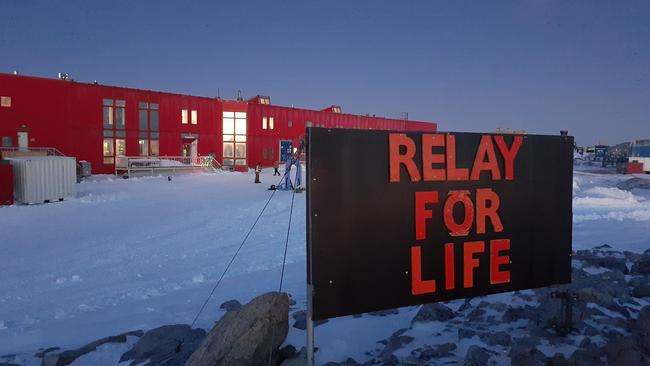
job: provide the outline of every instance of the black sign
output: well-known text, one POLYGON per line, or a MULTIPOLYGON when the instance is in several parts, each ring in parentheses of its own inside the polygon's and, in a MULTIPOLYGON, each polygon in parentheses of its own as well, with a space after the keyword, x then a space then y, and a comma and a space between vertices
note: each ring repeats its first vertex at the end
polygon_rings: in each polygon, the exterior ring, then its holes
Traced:
POLYGON ((308 132, 308 202, 308 282, 313 285, 313 316, 315 320, 383 309, 539 287, 570 282, 571 266, 573 138, 568 136, 508 135, 462 133, 416 133, 310 128, 308 132))

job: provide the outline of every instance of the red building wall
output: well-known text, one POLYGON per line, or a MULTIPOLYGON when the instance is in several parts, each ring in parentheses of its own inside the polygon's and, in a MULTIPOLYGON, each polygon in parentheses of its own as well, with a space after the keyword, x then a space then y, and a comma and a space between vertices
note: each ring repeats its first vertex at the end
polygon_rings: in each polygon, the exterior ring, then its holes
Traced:
POLYGON ((0 137, 11 137, 11 146, 18 147, 18 131, 27 131, 29 139, 29 147, 54 147, 66 155, 91 162, 94 173, 114 173, 114 164, 104 164, 102 143, 104 138, 103 111, 103 99, 125 100, 125 124, 126 156, 139 156, 139 102, 158 103, 159 109, 159 152, 160 156, 181 156, 183 135, 198 135, 197 151, 199 155, 213 154, 219 162, 223 162, 222 119, 223 111, 247 112, 247 164, 252 166, 259 162, 269 166, 279 158, 280 140, 291 140, 296 147, 305 132, 306 123, 310 122, 314 127, 435 131, 438 126, 434 123, 407 121, 285 107, 152 91, 15 75, 0 74, 0 96, 11 97, 11 107, 0 107, 0 137), (197 125, 181 123, 181 109, 197 110, 198 121, 197 125), (274 128, 262 129, 262 117, 274 117, 274 128))

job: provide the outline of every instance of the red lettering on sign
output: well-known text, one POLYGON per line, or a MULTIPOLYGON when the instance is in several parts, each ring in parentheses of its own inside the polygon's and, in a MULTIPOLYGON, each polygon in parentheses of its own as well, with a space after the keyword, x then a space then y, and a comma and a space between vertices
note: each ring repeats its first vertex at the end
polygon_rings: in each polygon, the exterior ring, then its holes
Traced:
POLYGON ((416 152, 415 142, 405 134, 391 133, 389 136, 389 146, 390 166, 389 170, 390 182, 400 182, 400 165, 404 165, 407 171, 411 181, 420 181, 420 174, 417 167, 413 161, 413 158, 416 152), (402 146, 405 147, 405 154, 400 154, 400 150, 402 146))
POLYGON ((415 192, 415 218, 416 240, 421 240, 426 239, 426 220, 432 218, 432 211, 427 209, 425 205, 433 203, 438 203, 438 191, 425 191, 423 192, 415 192))
POLYGON ((467 236, 470 228, 474 219, 474 207, 470 197, 469 191, 449 191, 449 196, 444 205, 444 221, 446 226, 449 231, 451 236, 467 236), (460 224, 456 223, 453 212, 456 203, 462 203, 464 207, 464 219, 460 224))
POLYGON ((484 252, 484 241, 473 241, 471 242, 465 242, 463 250, 464 254, 464 277, 463 279, 465 288, 472 288, 474 285, 473 277, 474 279, 474 269, 479 266, 479 259, 474 258, 474 254, 484 252))
POLYGON ((445 168, 436 169, 432 168, 432 164, 444 164, 445 158, 443 153, 435 154, 431 151, 433 147, 445 147, 445 136, 437 134, 422 134, 422 147, 423 181, 442 181, 446 180, 445 168))
POLYGON ((444 247, 445 257, 445 290, 451 290, 455 288, 455 275, 454 270, 455 272, 454 257, 454 243, 446 243, 444 247))
POLYGON ((504 264, 508 264, 510 260, 508 255, 499 255, 500 251, 510 250, 510 239, 496 239, 490 241, 490 284, 501 284, 510 282, 510 270, 500 271, 499 267, 504 264))
POLYGON ((494 138, 498 148, 500 152, 503 157, 505 165, 505 180, 514 180, 514 161, 517 154, 522 144, 523 140, 522 136, 515 136, 512 144, 510 148, 508 149, 503 136, 495 136, 494 138))
POLYGON ((412 294, 417 295, 430 293, 434 293, 436 290, 436 284, 435 280, 422 280, 421 261, 421 246, 412 246, 411 249, 411 256, 412 288, 412 294))
POLYGON ((447 176, 447 180, 454 181, 460 181, 469 179, 469 168, 456 168, 456 145, 455 136, 448 133, 446 141, 446 154, 447 176))
POLYGON ((492 180, 500 180, 501 178, 500 171, 497 163, 496 156, 491 136, 487 135, 481 136, 481 138, 472 169, 471 176, 471 180, 479 180, 482 171, 490 171, 492 180))
POLYGON ((494 232, 500 232, 503 230, 503 226, 497 211, 500 205, 500 197, 490 188, 479 188, 477 191, 477 234, 484 234, 486 231, 486 218, 490 219, 494 232), (489 202, 489 206, 486 204, 489 202))

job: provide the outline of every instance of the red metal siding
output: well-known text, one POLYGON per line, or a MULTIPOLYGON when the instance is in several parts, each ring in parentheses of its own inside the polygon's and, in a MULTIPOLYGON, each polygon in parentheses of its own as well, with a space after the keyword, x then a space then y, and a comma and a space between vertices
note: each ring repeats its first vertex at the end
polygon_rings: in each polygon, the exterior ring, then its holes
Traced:
POLYGON ((12 166, 7 163, 0 162, 0 205, 13 205, 13 173, 12 166))
POLYGON ((312 125, 333 128, 378 129, 436 131, 437 125, 432 123, 381 118, 276 106, 152 91, 15 75, 0 74, 0 96, 11 96, 11 107, 0 107, 0 136, 11 136, 13 146, 17 146, 17 131, 24 130, 29 133, 29 147, 55 147, 66 155, 91 162, 94 173, 114 173, 114 164, 103 164, 103 99, 124 100, 126 104, 125 115, 126 155, 138 156, 139 122, 138 102, 159 103, 159 155, 164 156, 180 156, 182 151, 182 134, 198 135, 198 155, 207 155, 213 153, 218 161, 222 162, 222 111, 247 112, 247 162, 250 167, 259 162, 268 167, 279 157, 280 140, 291 140, 296 147, 305 133, 306 122, 310 121, 312 125), (181 109, 197 110, 198 121, 196 125, 181 123, 181 109), (262 129, 262 116, 274 117, 274 129, 262 129), (292 121, 292 126, 288 127, 288 121, 292 121), (274 156, 269 156, 272 148, 274 156), (266 149, 266 158, 262 157, 266 149))

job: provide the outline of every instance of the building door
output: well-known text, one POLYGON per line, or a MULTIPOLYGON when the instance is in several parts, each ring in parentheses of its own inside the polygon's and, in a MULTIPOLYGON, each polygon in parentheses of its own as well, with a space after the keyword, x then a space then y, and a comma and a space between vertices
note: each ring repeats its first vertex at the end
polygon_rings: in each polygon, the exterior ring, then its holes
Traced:
POLYGON ((198 155, 198 139, 195 139, 190 145, 190 156, 194 158, 196 158, 198 155))
POLYGON ((192 144, 188 142, 183 142, 182 145, 182 155, 183 157, 187 157, 191 156, 191 148, 192 144))
POLYGON ((292 155, 292 141, 288 140, 281 140, 280 143, 280 161, 285 162, 291 159, 292 155))
POLYGON ((20 150, 27 150, 29 146, 28 145, 28 133, 26 132, 17 132, 18 138, 18 146, 20 150))

